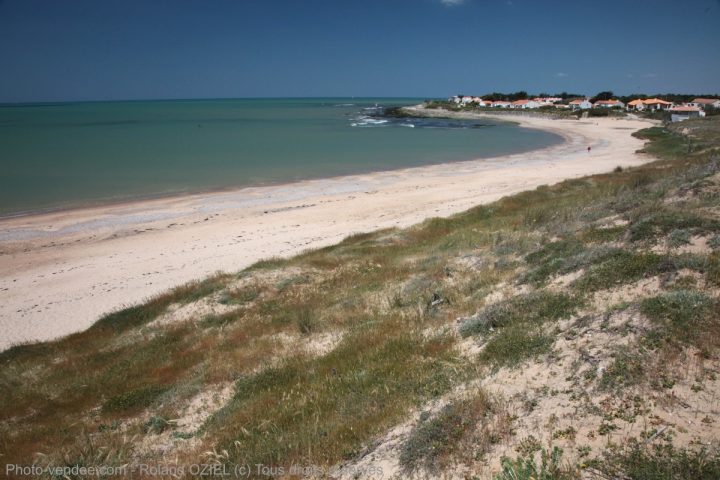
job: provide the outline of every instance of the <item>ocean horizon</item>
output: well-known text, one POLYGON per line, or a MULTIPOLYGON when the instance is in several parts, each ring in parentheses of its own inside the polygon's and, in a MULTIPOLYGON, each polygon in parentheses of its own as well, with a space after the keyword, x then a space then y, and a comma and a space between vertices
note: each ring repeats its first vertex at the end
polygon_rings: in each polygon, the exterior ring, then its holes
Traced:
POLYGON ((416 98, 289 97, 275 98, 100 101, 5 104, 0 107, 0 156, 3 174, 0 178, 0 217, 158 197, 275 184, 501 156, 528 151, 560 143, 562 139, 557 134, 520 127, 510 122, 382 117, 385 107, 419 104, 424 99, 416 98))

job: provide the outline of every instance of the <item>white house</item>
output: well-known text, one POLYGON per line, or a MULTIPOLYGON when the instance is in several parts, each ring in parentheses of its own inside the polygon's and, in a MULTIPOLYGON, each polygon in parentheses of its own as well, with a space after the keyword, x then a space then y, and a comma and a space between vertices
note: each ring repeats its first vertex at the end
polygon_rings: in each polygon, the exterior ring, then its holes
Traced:
POLYGON ((671 114, 671 118, 672 122, 677 122, 687 120, 691 118, 696 118, 705 117, 705 112, 701 108, 685 105, 683 106, 675 106, 668 109, 671 114))
POLYGON ((610 108, 624 108, 625 104, 622 102, 618 100, 614 99, 615 100, 600 100, 596 101, 594 105, 595 107, 610 108))
POLYGON ((582 110, 589 109, 593 107, 593 104, 587 99, 577 99, 570 102, 569 103, 570 107, 574 110, 580 109, 582 110))
POLYGON ((533 100, 524 99, 522 100, 517 100, 511 103, 511 108, 528 109, 532 109, 539 108, 540 104, 533 100))
POLYGON ((511 102, 503 101, 493 101, 491 106, 497 108, 510 108, 511 106, 511 102))
POLYGON ((636 99, 629 102, 628 103, 626 107, 627 110, 636 110, 641 111, 645 109, 646 108, 643 100, 641 99, 636 99))
POLYGON ((653 98, 651 99, 647 99, 643 100, 643 104, 645 108, 653 111, 660 110, 667 110, 673 106, 672 102, 668 102, 657 98, 653 98))
POLYGON ((690 102, 686 105, 693 107, 704 109, 709 106, 716 108, 720 108, 720 99, 697 98, 690 102))

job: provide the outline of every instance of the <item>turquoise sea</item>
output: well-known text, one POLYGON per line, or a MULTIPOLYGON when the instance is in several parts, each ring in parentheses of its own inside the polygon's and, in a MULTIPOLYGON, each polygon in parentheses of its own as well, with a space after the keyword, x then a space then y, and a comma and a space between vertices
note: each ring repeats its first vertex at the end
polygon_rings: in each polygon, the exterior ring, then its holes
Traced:
POLYGON ((311 98, 307 99, 260 99, 102 102, 14 105, 0 106, 0 216, 130 199, 283 182, 457 161, 521 152, 561 143, 561 138, 554 134, 522 128, 508 123, 427 119, 393 119, 380 116, 383 107, 421 103, 421 99, 363 98, 311 98))

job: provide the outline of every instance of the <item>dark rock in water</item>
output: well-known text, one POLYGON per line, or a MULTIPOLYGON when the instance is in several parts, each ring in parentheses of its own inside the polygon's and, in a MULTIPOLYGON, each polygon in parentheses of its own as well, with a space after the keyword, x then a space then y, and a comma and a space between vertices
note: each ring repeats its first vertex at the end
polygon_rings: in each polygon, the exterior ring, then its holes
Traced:
POLYGON ((382 110, 380 116, 384 117, 397 118, 414 118, 414 116, 406 112, 402 108, 404 107, 387 107, 382 110))

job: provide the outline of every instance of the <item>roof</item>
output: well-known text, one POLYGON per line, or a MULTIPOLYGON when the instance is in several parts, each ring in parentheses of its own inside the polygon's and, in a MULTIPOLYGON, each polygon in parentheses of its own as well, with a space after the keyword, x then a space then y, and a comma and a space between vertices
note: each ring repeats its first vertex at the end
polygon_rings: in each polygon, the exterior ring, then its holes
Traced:
POLYGON ((701 110, 700 108, 687 106, 677 106, 669 109, 670 111, 689 112, 700 112, 701 110))
POLYGON ((669 105, 672 103, 657 98, 653 98, 651 99, 647 99, 643 101, 646 104, 662 104, 669 105))
POLYGON ((700 98, 695 98, 692 103, 709 104, 711 104, 720 101, 720 99, 700 98))
POLYGON ((512 102, 512 104, 516 105, 520 105, 529 103, 529 100, 525 99, 521 99, 523 100, 517 100, 512 102))
POLYGON ((585 99, 577 99, 570 102, 568 103, 573 104, 581 104, 589 100, 585 99))
POLYGON ((616 104, 621 103, 619 100, 615 99, 611 100, 599 100, 595 103, 602 104, 616 104))
POLYGON ((633 106, 637 105, 644 104, 644 100, 640 99, 636 99, 629 102, 628 105, 633 106))

